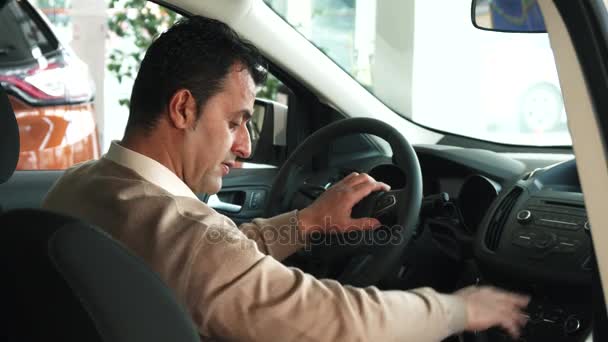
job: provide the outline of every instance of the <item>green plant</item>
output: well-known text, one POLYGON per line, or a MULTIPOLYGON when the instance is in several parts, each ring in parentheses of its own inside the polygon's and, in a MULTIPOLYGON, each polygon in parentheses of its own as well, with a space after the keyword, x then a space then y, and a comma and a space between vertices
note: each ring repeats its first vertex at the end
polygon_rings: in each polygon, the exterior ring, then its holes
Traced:
MULTIPOLYGON (((110 12, 108 25, 111 32, 123 41, 130 42, 124 49, 114 48, 109 53, 107 65, 108 71, 115 76, 121 84, 126 78, 133 79, 148 47, 154 39, 182 17, 178 14, 163 7, 145 0, 109 0, 109 6, 110 12)), ((259 90, 257 96, 275 101, 280 81, 270 74, 266 82, 259 90)), ((119 104, 129 107, 129 99, 119 99, 119 104)))
MULTIPOLYGON (((123 49, 114 48, 109 52, 107 67, 108 71, 116 77, 121 84, 125 78, 134 78, 140 63, 143 58, 145 51, 152 42, 154 38, 167 29, 182 16, 172 11, 148 1, 144 0, 109 0, 109 5, 110 13, 108 23, 109 30, 119 38, 132 43, 127 48, 123 49)), ((129 99, 120 99, 119 103, 128 107, 129 99)))
POLYGON ((268 99, 272 100, 276 100, 277 95, 281 82, 275 77, 271 74, 268 74, 265 84, 260 87, 257 92, 256 96, 260 98, 268 99))

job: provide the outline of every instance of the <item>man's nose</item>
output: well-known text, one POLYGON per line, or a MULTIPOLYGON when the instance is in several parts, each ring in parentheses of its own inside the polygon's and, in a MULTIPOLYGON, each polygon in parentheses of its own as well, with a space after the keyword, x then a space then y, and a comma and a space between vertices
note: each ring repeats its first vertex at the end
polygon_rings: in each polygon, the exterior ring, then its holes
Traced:
POLYGON ((249 158, 251 154, 251 144, 249 132, 245 124, 244 124, 239 127, 232 148, 232 152, 240 158, 249 158))

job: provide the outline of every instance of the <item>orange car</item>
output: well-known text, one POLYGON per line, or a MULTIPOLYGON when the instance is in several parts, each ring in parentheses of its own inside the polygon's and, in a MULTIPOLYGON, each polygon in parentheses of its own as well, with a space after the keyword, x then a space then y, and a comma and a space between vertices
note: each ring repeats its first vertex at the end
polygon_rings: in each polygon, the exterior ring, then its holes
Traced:
POLYGON ((20 132, 20 156, 17 168, 22 170, 43 169, 64 169, 76 163, 99 157, 100 151, 94 114, 94 87, 85 64, 81 61, 67 48, 60 43, 48 25, 38 12, 26 1, 9 0, 5 2, 0 1, 0 18, 3 28, 0 32, 0 84, 8 92, 10 101, 16 114, 20 132))

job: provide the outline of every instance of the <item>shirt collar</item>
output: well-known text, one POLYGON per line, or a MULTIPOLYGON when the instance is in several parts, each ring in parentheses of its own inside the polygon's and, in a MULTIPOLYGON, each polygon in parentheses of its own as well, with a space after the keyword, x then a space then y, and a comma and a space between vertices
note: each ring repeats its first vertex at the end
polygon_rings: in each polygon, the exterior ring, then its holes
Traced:
POLYGON ((175 196, 181 196, 199 199, 193 192, 178 176, 163 165, 155 160, 144 155, 124 147, 120 145, 118 141, 112 141, 109 151, 105 154, 104 158, 112 161, 120 165, 130 169, 136 172, 146 180, 162 188, 175 196))

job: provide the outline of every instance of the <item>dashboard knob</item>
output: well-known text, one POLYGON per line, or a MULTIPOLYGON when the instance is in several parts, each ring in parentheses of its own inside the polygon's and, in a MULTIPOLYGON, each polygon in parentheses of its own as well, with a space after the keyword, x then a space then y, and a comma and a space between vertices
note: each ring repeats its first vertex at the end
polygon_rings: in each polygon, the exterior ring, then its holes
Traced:
POLYGON ((516 215, 518 221, 523 224, 527 223, 531 221, 532 215, 531 211, 527 210, 521 210, 517 213, 517 217, 516 215))
POLYGON ((555 243, 557 239, 556 235, 552 233, 542 233, 538 235, 534 241, 534 246, 539 249, 544 250, 542 249, 547 249, 553 246, 555 243))
POLYGON ((579 331, 581 327, 581 323, 578 317, 574 315, 570 315, 564 322, 564 332, 567 334, 573 334, 579 331))

